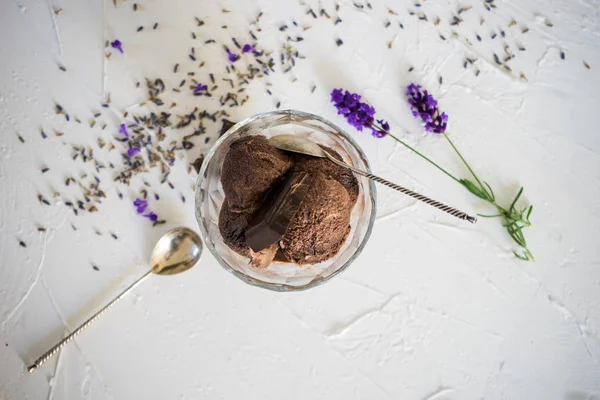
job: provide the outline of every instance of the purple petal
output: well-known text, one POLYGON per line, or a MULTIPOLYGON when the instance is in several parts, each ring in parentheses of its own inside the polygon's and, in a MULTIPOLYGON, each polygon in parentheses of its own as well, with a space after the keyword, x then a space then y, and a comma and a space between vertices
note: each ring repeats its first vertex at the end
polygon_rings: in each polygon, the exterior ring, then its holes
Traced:
POLYGON ((122 123, 121 125, 120 123, 120 127, 118 132, 126 137, 129 137, 129 133, 128 135, 126 124, 122 123))
POLYGON ((349 109, 345 107, 340 106, 339 108, 338 106, 338 114, 340 114, 346 116, 350 114, 351 113, 350 109, 349 109))
POLYGON ((140 149, 136 148, 129 148, 127 152, 127 154, 130 158, 131 157, 139 153, 140 151, 140 149))
POLYGON ((136 210, 138 214, 142 214, 145 210, 147 207, 147 202, 148 201, 137 198, 133 203, 136 208, 136 210))
POLYGON ((365 103, 360 103, 358 107, 359 111, 363 112, 364 113, 368 116, 373 116, 375 113, 375 109, 371 106, 365 103))
POLYGON ((390 128, 389 123, 385 121, 381 120, 378 120, 378 122, 381 126, 384 131, 389 132, 390 128))
POLYGON ((251 52, 256 53, 257 53, 257 51, 254 47, 249 44, 245 44, 242 49, 242 52, 245 53, 251 52))
POLYGON ((202 91, 206 91, 208 88, 208 86, 200 83, 199 82, 193 90, 194 95, 195 94, 200 92, 202 91))
POLYGON ((110 43, 111 47, 118 50, 120 53, 124 54, 124 52, 122 46, 122 42, 118 40, 114 40, 114 41, 110 43))
POLYGON ((157 221, 158 217, 154 212, 151 212, 147 214, 142 215, 145 217, 149 219, 154 222, 155 221, 157 221))
POLYGON ((347 91, 346 90, 344 97, 344 103, 346 107, 351 108, 355 107, 359 102, 361 96, 357 94, 353 94, 347 91))
POLYGON ((376 137, 377 138, 382 138, 386 136, 386 133, 372 128, 372 136, 376 137))
POLYGON ((232 53, 228 48, 227 50, 228 60, 233 63, 233 62, 237 61, 238 57, 235 53, 232 53))
POLYGON ((414 83, 411 83, 407 88, 407 92, 411 93, 415 92, 419 92, 421 88, 421 86, 414 83))
POLYGON ((331 101, 337 105, 343 102, 344 97, 343 90, 341 89, 333 89, 331 93, 331 101))
POLYGON ((428 108, 434 108, 437 106, 437 102, 431 95, 427 96, 427 97, 425 102, 428 108))

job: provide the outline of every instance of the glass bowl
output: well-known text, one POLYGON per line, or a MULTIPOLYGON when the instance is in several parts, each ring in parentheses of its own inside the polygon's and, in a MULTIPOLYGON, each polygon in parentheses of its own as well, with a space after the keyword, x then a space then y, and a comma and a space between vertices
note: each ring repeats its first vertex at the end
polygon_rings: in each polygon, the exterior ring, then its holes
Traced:
POLYGON ((250 135, 263 135, 268 138, 280 134, 292 134, 309 138, 315 142, 332 148, 340 154, 346 163, 369 172, 368 161, 360 148, 348 134, 337 126, 317 115, 294 110, 283 110, 263 113, 251 117, 235 125, 225 134, 215 142, 204 159, 195 187, 195 211, 202 239, 207 247, 223 268, 249 284, 276 291, 294 291, 303 290, 322 284, 348 268, 361 252, 370 237, 376 213, 376 194, 374 182, 360 176, 356 176, 359 184, 359 196, 351 215, 351 231, 344 244, 336 256, 322 263, 301 267, 291 263, 272 262, 267 269, 252 268, 249 264, 249 259, 240 255, 228 247, 222 239, 218 225, 219 213, 225 197, 221 182, 221 172, 223 161, 231 143, 240 138, 250 135))

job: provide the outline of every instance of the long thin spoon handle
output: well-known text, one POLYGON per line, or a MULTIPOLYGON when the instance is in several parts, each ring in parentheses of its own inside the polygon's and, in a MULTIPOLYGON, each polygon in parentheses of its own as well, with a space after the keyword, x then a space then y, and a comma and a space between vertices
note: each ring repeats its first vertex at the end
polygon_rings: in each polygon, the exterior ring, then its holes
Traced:
POLYGON ((460 219, 465 220, 471 223, 476 223, 477 218, 466 213, 420 194, 417 193, 372 174, 355 168, 335 158, 326 152, 324 150, 324 154, 332 162, 342 167, 349 169, 354 172, 369 179, 370 179, 387 186, 423 202, 439 209, 460 219))
POLYGON ((28 371, 31 373, 42 365, 81 332, 85 329, 110 308, 144 280, 153 272, 150 270, 125 289, 108 304, 92 316, 71 333, 37 359, 33 364, 28 367, 28 371))

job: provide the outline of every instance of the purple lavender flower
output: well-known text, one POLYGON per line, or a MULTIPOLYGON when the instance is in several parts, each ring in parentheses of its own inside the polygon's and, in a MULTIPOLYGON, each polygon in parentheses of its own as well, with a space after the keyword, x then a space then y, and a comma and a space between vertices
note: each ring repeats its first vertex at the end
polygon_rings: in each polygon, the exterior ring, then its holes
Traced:
POLYGON ((136 199, 133 203, 133 204, 136 208, 136 210, 138 214, 142 214, 146 209, 148 204, 146 200, 141 200, 143 199, 136 198, 136 199))
POLYGON ((381 128, 382 130, 373 129, 371 134, 375 137, 380 138, 384 137, 389 131, 390 129, 389 123, 383 120, 377 120, 377 122, 381 128))
POLYGON ((390 128, 389 123, 383 120, 377 120, 377 121, 383 129, 384 131, 389 132, 390 128))
POLYGON ((147 218, 151 221, 153 222, 157 221, 158 217, 154 212, 149 212, 149 213, 142 215, 147 218))
POLYGON ((195 94, 199 93, 208 89, 208 86, 200 83, 199 82, 193 90, 194 95, 195 94))
POLYGON ((358 131, 362 131, 364 127, 371 129, 373 136, 380 138, 385 136, 389 129, 389 124, 382 120, 377 120, 379 126, 375 124, 375 109, 367 103, 361 102, 361 96, 341 89, 334 89, 331 94, 331 100, 338 111, 338 115, 343 115, 351 126, 355 127, 358 131))
POLYGON ((228 60, 232 63, 238 60, 239 56, 234 53, 233 53, 228 49, 226 49, 227 54, 228 56, 228 60))
POLYGON ((253 52, 251 53, 256 53, 258 52, 253 46, 249 44, 245 44, 242 49, 242 52, 244 53, 253 52))
POLYGON ((408 100, 414 117, 420 117, 425 126, 426 131, 440 134, 446 132, 448 117, 445 113, 440 112, 437 101, 429 94, 427 90, 422 90, 422 86, 412 83, 407 88, 406 95, 408 96, 408 100))
POLYGON ((118 132, 126 137, 129 137, 129 133, 128 135, 126 124, 122 123, 121 125, 120 123, 120 127, 118 132))
POLYGON ((148 202, 145 200, 139 198, 135 198, 137 199, 133 202, 133 204, 136 208, 136 212, 146 218, 153 222, 157 221, 158 217, 156 213, 152 212, 147 212, 149 213, 144 214, 148 206, 148 202))
POLYGON ((114 40, 114 41, 110 43, 111 47, 118 50, 121 54, 124 54, 124 51, 122 47, 122 42, 119 40, 114 40))
POLYGON ((132 157, 140 152, 140 149, 136 148, 129 148, 127 152, 128 157, 132 157))

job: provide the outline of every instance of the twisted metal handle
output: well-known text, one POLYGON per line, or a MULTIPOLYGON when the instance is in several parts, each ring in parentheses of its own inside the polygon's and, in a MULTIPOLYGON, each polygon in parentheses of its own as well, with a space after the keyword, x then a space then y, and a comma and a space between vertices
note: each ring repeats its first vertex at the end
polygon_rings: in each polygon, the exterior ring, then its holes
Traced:
POLYGON ((476 224, 477 218, 469 215, 459 210, 417 193, 372 174, 353 167, 335 158, 327 152, 323 151, 324 155, 331 161, 339 166, 349 169, 354 172, 369 179, 373 180, 396 190, 441 210, 455 217, 476 224))
POLYGON ((109 303, 86 321, 71 333, 50 349, 36 360, 35 360, 33 364, 28 367, 28 371, 31 373, 42 365, 75 337, 109 309, 134 288, 152 273, 151 269, 124 290, 109 303))

